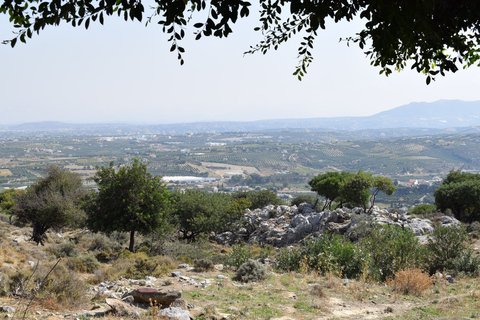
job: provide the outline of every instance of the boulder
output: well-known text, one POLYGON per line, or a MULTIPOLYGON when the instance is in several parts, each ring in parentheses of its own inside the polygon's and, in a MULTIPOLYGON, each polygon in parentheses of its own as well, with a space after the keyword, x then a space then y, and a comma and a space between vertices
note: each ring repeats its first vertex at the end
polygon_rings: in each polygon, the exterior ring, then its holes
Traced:
POLYGON ((192 317, 189 311, 176 307, 170 307, 159 311, 158 315, 161 319, 176 320, 190 320, 192 317))
POLYGON ((452 226, 460 224, 460 221, 453 217, 447 216, 442 216, 440 220, 442 226, 452 226))
POLYGON ((126 317, 138 319, 140 318, 140 314, 139 313, 135 307, 127 303, 117 299, 111 299, 107 298, 105 301, 107 305, 111 307, 114 314, 121 317, 126 317))
POLYGON ((15 313, 15 309, 13 307, 7 306, 0 306, 0 312, 13 313, 15 313))
POLYGON ((130 295, 134 297, 134 301, 144 303, 154 303, 157 305, 162 305, 162 307, 169 307, 176 299, 180 299, 182 295, 182 292, 177 290, 167 290, 151 288, 140 288, 127 293, 124 296, 130 295))

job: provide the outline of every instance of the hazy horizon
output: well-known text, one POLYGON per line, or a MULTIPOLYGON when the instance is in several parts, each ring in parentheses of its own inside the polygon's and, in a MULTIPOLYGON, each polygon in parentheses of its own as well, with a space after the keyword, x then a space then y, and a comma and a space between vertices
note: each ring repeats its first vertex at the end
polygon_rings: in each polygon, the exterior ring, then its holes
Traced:
MULTIPOLYGON (((297 64, 297 48, 301 38, 293 38, 277 50, 266 54, 242 55, 252 46, 262 39, 261 34, 252 30, 258 23, 253 7, 250 18, 240 20, 232 28, 234 33, 226 39, 205 38, 194 42, 192 26, 186 29, 187 37, 182 43, 185 48, 185 66, 180 66, 175 54, 170 53, 166 36, 156 24, 146 27, 141 23, 128 22, 112 17, 106 18, 104 27, 94 22, 87 31, 82 27, 74 28, 66 24, 45 29, 24 44, 19 42, 13 49, 6 45, 0 46, 0 65, 2 72, 0 79, 0 123, 23 123, 45 121, 56 121, 78 123, 160 123, 164 124, 221 121, 253 121, 267 119, 293 119, 357 116, 368 116, 416 101, 431 102, 443 99, 471 101, 480 99, 480 71, 474 67, 441 77, 427 86, 424 75, 408 69, 388 76, 379 75, 379 69, 372 66, 361 50, 354 43, 349 47, 338 39, 354 35, 363 26, 361 20, 336 24, 330 21, 315 41, 314 60, 303 80, 299 81, 292 74, 297 64)), ((6 15, 0 15, 0 40, 12 38, 12 29, 6 15)))

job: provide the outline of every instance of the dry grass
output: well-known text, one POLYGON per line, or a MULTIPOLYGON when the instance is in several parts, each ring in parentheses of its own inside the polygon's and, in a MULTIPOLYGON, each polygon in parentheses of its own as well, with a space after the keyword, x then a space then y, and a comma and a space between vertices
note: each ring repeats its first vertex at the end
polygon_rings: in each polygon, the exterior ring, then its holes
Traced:
POLYGON ((395 275, 394 279, 387 282, 392 288, 396 292, 405 294, 422 295, 423 292, 430 288, 433 284, 433 279, 426 273, 417 268, 409 268, 404 270, 398 271, 395 275))

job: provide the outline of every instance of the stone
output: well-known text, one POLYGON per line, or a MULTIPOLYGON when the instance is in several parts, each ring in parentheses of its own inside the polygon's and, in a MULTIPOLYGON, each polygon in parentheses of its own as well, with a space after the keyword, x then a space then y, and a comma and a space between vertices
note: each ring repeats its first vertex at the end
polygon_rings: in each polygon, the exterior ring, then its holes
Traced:
POLYGON ((107 305, 109 305, 112 309, 113 313, 117 316, 124 317, 128 317, 137 319, 141 318, 139 313, 134 306, 117 299, 111 299, 107 298, 105 301, 107 305))
POLYGON ((132 304, 134 301, 135 300, 133 296, 132 295, 128 295, 124 297, 121 300, 126 303, 132 304))
POLYGON ((189 311, 185 310, 180 309, 182 308, 173 307, 169 307, 159 311, 158 316, 163 319, 174 320, 190 320, 192 317, 189 311))
POLYGON ((171 276, 174 277, 181 277, 183 275, 182 272, 176 271, 172 272, 171 271, 171 276))
POLYGON ((13 307, 7 306, 0 306, 0 312, 11 313, 15 313, 15 309, 13 307))
POLYGON ((124 296, 130 295, 134 297, 134 302, 149 303, 154 303, 158 305, 162 305, 163 307, 167 307, 171 305, 171 303, 177 299, 181 298, 182 292, 178 290, 169 290, 150 288, 140 288, 127 293, 124 296))
POLYGON ((455 218, 448 216, 442 216, 440 220, 440 221, 443 226, 451 226, 460 224, 460 221, 455 218))
POLYGON ((186 301, 184 299, 180 298, 181 299, 177 299, 171 303, 170 307, 174 307, 179 308, 183 310, 188 310, 188 305, 186 301))
POLYGON ((189 268, 189 264, 188 264, 184 263, 186 264, 181 264, 177 267, 180 269, 185 269, 189 268))

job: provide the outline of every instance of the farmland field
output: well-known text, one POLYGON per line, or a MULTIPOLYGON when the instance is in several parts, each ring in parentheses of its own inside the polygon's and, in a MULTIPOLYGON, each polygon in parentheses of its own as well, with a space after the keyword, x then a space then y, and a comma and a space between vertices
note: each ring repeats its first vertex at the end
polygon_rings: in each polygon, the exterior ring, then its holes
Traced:
MULTIPOLYGON (((250 181, 253 186, 257 185, 287 192, 304 191, 309 180, 316 175, 329 171, 369 171, 375 175, 384 175, 395 181, 408 181, 412 179, 439 179, 452 170, 463 170, 471 172, 480 172, 480 134, 459 134, 416 136, 360 140, 355 132, 270 131, 263 132, 196 133, 160 135, 120 135, 112 136, 64 135, 39 135, 22 133, 16 136, 12 133, 5 137, 0 136, 0 187, 16 187, 30 184, 43 175, 46 165, 59 165, 78 173, 85 179, 94 175, 97 166, 107 166, 112 160, 115 165, 129 164, 136 158, 147 165, 152 174, 160 176, 186 176, 209 177, 217 179, 217 183, 228 183, 234 173, 245 177, 256 174, 264 178, 250 181)), ((402 199, 414 197, 404 193, 402 199)))

